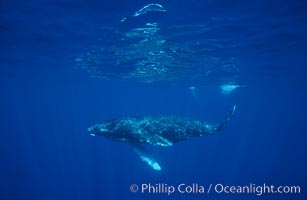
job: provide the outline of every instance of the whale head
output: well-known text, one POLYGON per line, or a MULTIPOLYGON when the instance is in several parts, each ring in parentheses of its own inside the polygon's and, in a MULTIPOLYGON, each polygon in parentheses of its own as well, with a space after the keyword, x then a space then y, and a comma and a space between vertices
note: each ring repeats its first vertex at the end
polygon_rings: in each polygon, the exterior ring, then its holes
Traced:
POLYGON ((88 132, 89 132, 91 136, 97 136, 95 135, 102 136, 103 136, 109 139, 119 141, 127 141, 127 139, 125 136, 125 135, 124 131, 120 130, 118 130, 117 125, 117 121, 115 120, 107 120, 109 121, 105 121, 99 124, 94 125, 88 128, 88 132))
POLYGON ((107 137, 111 135, 112 134, 111 131, 110 123, 104 122, 106 123, 97 124, 92 126, 88 128, 88 130, 90 134, 90 135, 94 136, 98 135, 107 137))

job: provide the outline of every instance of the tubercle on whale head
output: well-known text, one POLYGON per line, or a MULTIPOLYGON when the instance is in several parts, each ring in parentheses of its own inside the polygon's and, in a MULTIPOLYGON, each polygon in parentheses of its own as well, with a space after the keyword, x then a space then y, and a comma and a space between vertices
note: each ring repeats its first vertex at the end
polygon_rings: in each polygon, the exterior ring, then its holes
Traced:
POLYGON ((102 122, 104 123, 94 125, 88 128, 88 130, 91 136, 103 136, 111 140, 118 141, 126 142, 129 140, 123 136, 123 132, 121 131, 116 131, 116 129, 114 129, 114 123, 108 121, 106 122, 102 122))
POLYGON ((106 123, 102 123, 104 124, 97 124, 92 126, 88 128, 88 130, 90 133, 90 135, 94 136, 99 135, 103 136, 107 136, 110 131, 108 127, 108 124, 106 123))

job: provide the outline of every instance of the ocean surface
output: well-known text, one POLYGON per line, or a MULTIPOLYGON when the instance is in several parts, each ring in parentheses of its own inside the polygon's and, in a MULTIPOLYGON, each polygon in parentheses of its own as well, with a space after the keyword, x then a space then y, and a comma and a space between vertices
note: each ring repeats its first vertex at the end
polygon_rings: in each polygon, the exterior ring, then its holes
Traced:
POLYGON ((2 0, 0 6, 0 200, 22 199, 43 200, 61 199, 65 200, 88 199, 102 200, 113 199, 258 199, 306 199, 307 177, 307 127, 307 2, 302 0, 243 1, 217 0, 188 0, 150 1, 58 0, 30 1, 2 0), (219 123, 234 104, 237 108, 227 125, 218 134, 193 138, 167 147, 144 145, 161 166, 161 170, 154 170, 139 158, 131 145, 121 142, 116 142, 100 136, 92 137, 87 130, 90 126, 106 120, 132 116, 176 116, 214 123, 219 123), (192 187, 193 191, 177 191, 179 184, 192 187), (264 191, 263 184, 276 186, 274 192, 264 191), (238 187, 249 186, 250 192, 239 192, 238 187), (172 186, 176 189, 171 195, 166 192, 172 186), (205 193, 198 190, 195 185, 203 186, 205 193), (234 192, 230 192, 229 186, 235 186, 234 192), (150 185, 154 187, 149 191, 144 188, 150 185), (297 185, 296 193, 290 189, 297 185), (280 192, 275 190, 282 185, 280 192), (135 190, 135 183, 139 190, 135 190))

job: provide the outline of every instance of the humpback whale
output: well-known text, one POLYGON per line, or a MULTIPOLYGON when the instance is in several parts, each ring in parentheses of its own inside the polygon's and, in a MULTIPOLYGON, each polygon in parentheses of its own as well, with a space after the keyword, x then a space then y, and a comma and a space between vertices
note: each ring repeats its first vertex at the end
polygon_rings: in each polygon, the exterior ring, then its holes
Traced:
POLYGON ((112 140, 130 143, 133 146, 135 151, 143 161, 150 165, 155 170, 161 170, 160 166, 147 152, 142 144, 148 144, 163 147, 170 147, 175 143, 189 139, 193 137, 215 134, 229 121, 237 106, 233 106, 231 110, 221 122, 216 124, 194 120, 187 118, 182 118, 174 116, 155 116, 133 117, 128 117, 104 121, 101 123, 89 127, 88 130, 93 137, 97 135, 102 136, 112 140))

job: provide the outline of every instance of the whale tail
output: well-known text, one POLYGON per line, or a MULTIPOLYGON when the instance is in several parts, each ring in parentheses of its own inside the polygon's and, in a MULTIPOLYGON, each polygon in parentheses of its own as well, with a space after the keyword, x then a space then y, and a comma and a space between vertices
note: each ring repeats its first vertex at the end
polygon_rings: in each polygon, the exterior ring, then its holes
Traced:
POLYGON ((215 130, 216 132, 221 130, 228 122, 234 113, 236 109, 236 105, 234 105, 231 110, 230 110, 226 116, 223 121, 216 125, 215 130))

